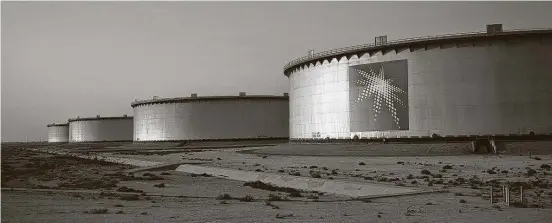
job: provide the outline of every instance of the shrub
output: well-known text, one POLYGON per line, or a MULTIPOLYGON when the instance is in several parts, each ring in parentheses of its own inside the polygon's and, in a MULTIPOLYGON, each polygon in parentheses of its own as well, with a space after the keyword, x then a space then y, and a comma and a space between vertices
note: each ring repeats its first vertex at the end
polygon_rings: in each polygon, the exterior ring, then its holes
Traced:
POLYGON ((320 172, 315 171, 311 171, 310 173, 311 177, 316 178, 321 178, 321 176, 320 172))
POLYGON ((101 209, 93 209, 89 211, 85 211, 84 213, 95 214, 104 214, 108 212, 108 209, 103 208, 101 209))
POLYGON ((286 200, 276 194, 274 194, 270 193, 269 196, 268 201, 281 201, 286 200))
POLYGON ((215 199, 220 200, 230 200, 234 198, 230 197, 232 196, 226 193, 223 194, 216 197, 218 198, 215 199))
POLYGON ((461 198, 459 202, 462 203, 466 203, 466 200, 462 199, 461 198))
POLYGON ((302 197, 302 195, 297 191, 293 191, 289 193, 289 196, 292 197, 302 197))
POLYGON ((528 168, 527 173, 528 176, 532 176, 538 173, 537 172, 537 171, 533 169, 529 169, 528 168))
POLYGON ((357 165, 367 165, 363 162, 361 162, 357 165))
POLYGON ((136 194, 124 194, 119 197, 120 200, 131 201, 139 200, 139 196, 136 194))
POLYGON ((310 199, 317 199, 315 200, 319 199, 319 197, 315 195, 308 195, 307 198, 310 199))
POLYGON ((427 175, 431 175, 431 172, 429 170, 425 170, 425 169, 421 171, 421 174, 427 175))
POLYGON ((454 168, 450 165, 446 165, 441 168, 446 170, 447 169, 452 169, 454 168))
POLYGON ((247 195, 239 199, 239 201, 244 202, 251 202, 255 199, 250 195, 247 195))

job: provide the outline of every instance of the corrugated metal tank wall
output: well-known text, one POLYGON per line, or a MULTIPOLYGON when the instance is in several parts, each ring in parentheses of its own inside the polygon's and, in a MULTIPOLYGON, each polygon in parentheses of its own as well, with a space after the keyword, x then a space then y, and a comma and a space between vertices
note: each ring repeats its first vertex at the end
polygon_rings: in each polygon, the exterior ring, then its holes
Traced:
POLYGON ((85 120, 69 121, 69 142, 88 142, 111 141, 132 141, 133 123, 133 118, 128 118, 126 119, 105 119, 89 120, 85 120))
POLYGON ((475 135, 526 134, 530 132, 552 134, 552 73, 549 66, 552 56, 552 39, 550 35, 535 37, 527 36, 509 40, 483 41, 475 40, 466 44, 430 45, 426 48, 410 50, 408 48, 396 51, 392 49, 384 54, 380 51, 374 54, 365 54, 360 58, 356 57, 336 59, 299 70, 289 75, 290 87, 290 138, 313 138, 314 133, 320 133, 318 138, 350 138, 356 135, 363 137, 392 137, 429 136, 434 133, 443 136, 475 135), (351 112, 350 105, 355 99, 350 97, 349 66, 407 59, 408 73, 408 106, 409 130, 357 132, 351 132, 351 112))
POLYGON ((69 126, 67 125, 51 125, 53 126, 48 126, 48 142, 52 143, 57 142, 68 142, 69 140, 69 126))
POLYGON ((214 139, 237 139, 265 137, 276 138, 289 138, 289 106, 288 99, 245 99, 197 100, 182 102, 155 104, 142 104, 134 107, 134 141, 141 141, 197 140, 214 139))

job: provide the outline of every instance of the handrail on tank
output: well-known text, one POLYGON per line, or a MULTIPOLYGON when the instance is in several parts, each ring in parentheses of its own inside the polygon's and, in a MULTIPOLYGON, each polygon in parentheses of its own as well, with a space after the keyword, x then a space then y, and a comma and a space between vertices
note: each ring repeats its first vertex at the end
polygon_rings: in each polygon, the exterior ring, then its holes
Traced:
POLYGON ((316 53, 312 56, 304 56, 291 61, 287 63, 284 67, 284 72, 289 68, 308 61, 314 60, 325 57, 332 56, 336 56, 345 53, 355 51, 359 51, 366 50, 372 48, 400 44, 402 43, 415 42, 437 40, 447 39, 451 38, 468 37, 486 36, 501 35, 513 33, 527 32, 546 31, 552 31, 552 29, 548 28, 535 28, 533 29, 515 29, 505 30, 501 32, 497 33, 488 33, 487 31, 471 32, 463 32, 459 33, 449 34, 430 36, 407 38, 389 41, 383 44, 365 44, 346 47, 329 50, 316 53))

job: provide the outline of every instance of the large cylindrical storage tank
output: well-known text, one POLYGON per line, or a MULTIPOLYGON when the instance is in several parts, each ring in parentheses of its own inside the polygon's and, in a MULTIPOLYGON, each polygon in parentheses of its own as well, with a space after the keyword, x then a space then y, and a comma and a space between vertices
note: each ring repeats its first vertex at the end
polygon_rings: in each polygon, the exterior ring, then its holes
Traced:
POLYGON ((133 123, 133 117, 126 116, 116 117, 98 117, 81 118, 69 119, 69 142, 92 142, 115 141, 132 141, 133 123))
POLYGON ((289 107, 287 93, 283 96, 246 96, 244 92, 238 96, 219 96, 199 97, 195 94, 190 97, 157 99, 136 101, 131 104, 134 110, 134 141, 169 141, 192 140, 227 140, 269 138, 288 138, 289 124, 289 107))
POLYGON ((49 124, 47 125, 48 129, 48 142, 51 143, 64 142, 68 142, 69 140, 69 125, 67 124, 60 124, 52 123, 54 124, 49 124))
POLYGON ((530 134, 552 134, 552 73, 550 65, 552 55, 552 30, 547 30, 503 31, 499 30, 475 33, 411 39, 387 42, 383 37, 378 43, 329 51, 311 55, 291 62, 285 66, 284 71, 290 82, 290 139, 355 138, 388 138, 446 136, 450 137, 519 135, 530 134))

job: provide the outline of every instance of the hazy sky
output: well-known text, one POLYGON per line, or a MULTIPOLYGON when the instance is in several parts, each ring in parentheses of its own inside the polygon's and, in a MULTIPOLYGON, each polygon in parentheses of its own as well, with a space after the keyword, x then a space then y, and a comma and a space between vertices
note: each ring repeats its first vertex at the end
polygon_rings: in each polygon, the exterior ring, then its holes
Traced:
POLYGON ((47 139, 47 123, 66 122, 69 117, 101 115, 105 116, 132 115, 130 104, 134 99, 145 99, 153 96, 168 97, 188 96, 192 93, 203 95, 237 95, 241 90, 252 94, 281 94, 288 91, 288 80, 282 73, 283 64, 306 54, 309 49, 317 51, 373 42, 374 36, 387 35, 389 40, 410 37, 485 30, 485 24, 502 23, 505 29, 518 28, 552 28, 552 2, 2 2, 1 29, 1 73, 1 135, 3 141, 13 141, 47 139))

